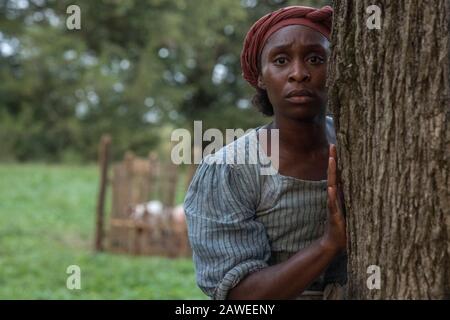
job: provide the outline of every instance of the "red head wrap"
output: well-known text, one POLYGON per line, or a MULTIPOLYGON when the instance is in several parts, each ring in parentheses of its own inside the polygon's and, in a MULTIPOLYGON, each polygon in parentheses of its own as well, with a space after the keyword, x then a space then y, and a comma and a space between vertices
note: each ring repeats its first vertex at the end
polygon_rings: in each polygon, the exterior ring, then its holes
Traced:
POLYGON ((325 6, 320 9, 302 6, 292 6, 283 8, 268 14, 259 19, 250 29, 247 34, 244 42, 244 46, 241 55, 241 65, 244 79, 248 81, 253 87, 257 87, 258 72, 258 59, 267 40, 271 35, 283 27, 290 25, 303 25, 311 28, 319 32, 329 40, 331 30, 333 9, 329 6, 325 6))

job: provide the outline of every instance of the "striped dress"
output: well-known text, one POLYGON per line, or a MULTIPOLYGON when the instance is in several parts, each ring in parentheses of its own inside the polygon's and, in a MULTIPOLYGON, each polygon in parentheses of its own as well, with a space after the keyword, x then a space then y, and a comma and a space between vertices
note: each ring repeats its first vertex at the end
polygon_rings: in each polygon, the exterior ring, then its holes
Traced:
MULTIPOLYGON (((271 162, 259 146, 256 134, 258 128, 241 137, 212 155, 205 157, 199 166, 190 184, 184 203, 190 244, 193 250, 193 258, 196 270, 197 284, 203 292, 213 299, 226 299, 229 290, 236 286, 244 277, 251 273, 284 261, 323 235, 327 216, 327 180, 313 181, 284 176, 275 171, 271 174, 261 174, 263 165, 271 162), (236 160, 244 152, 246 159, 245 163, 236 160)), ((338 283, 343 285, 346 281, 346 255, 341 255, 334 260, 323 274, 310 285, 308 291, 323 291, 328 283, 338 283)), ((330 143, 335 143, 334 129, 331 117, 327 117, 327 136, 330 143)))

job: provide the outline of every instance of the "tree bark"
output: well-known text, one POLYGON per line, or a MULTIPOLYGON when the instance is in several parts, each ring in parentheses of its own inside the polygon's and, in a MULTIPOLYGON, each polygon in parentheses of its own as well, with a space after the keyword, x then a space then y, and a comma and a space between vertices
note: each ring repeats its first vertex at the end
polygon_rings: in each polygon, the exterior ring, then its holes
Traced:
POLYGON ((340 0, 334 2, 334 18, 332 36, 332 53, 329 63, 329 104, 334 115, 337 137, 338 158, 347 215, 349 265, 348 299, 450 299, 450 145, 449 56, 449 30, 450 0, 375 1, 340 0), (371 15, 365 9, 374 4, 381 8, 381 29, 369 29, 365 23, 371 15), (379 265, 381 278, 380 289, 369 289, 367 268, 371 265, 379 265))

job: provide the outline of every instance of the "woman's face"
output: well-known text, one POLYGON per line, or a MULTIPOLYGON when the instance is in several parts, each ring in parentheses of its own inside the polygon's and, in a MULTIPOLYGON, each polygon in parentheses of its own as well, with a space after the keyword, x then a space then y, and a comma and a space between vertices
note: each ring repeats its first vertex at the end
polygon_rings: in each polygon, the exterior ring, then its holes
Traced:
POLYGON ((329 41, 320 33, 308 27, 300 25, 290 25, 282 28, 269 37, 261 53, 260 67, 260 74, 258 80, 258 86, 262 89, 266 90, 270 101, 274 109, 275 116, 306 120, 316 118, 325 114, 327 101, 326 80, 327 61, 329 54, 329 41))

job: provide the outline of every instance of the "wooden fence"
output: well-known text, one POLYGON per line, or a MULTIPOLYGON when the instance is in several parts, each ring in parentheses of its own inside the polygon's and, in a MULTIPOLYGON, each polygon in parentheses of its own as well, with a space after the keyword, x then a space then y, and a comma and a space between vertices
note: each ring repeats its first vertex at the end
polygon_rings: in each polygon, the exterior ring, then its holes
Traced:
MULTIPOLYGON (((102 138, 99 149, 100 183, 97 211, 96 235, 95 250, 100 251, 105 250, 113 252, 140 255, 156 255, 172 257, 192 255, 188 240, 184 213, 181 206, 175 206, 175 199, 179 177, 178 167, 170 162, 164 163, 159 160, 156 154, 150 153, 147 159, 139 158, 129 151, 125 155, 123 161, 112 166, 112 178, 108 179, 109 151, 112 140, 107 136, 102 138), (104 225, 104 211, 107 185, 111 185, 112 204, 107 231, 104 225), (156 209, 148 203, 157 197, 162 206, 156 209)), ((188 175, 190 179, 193 172, 191 168, 188 175)))

